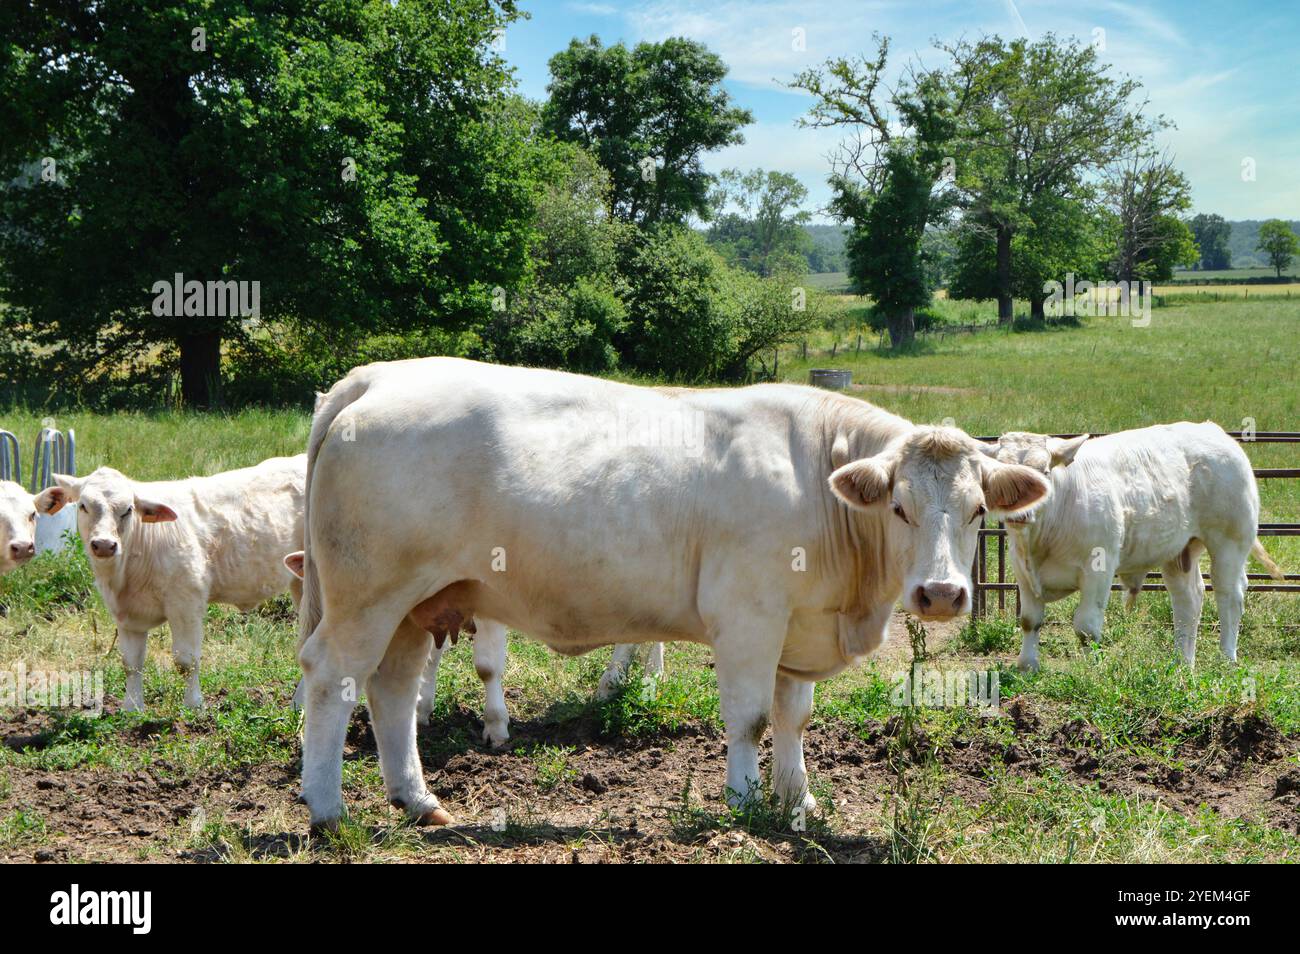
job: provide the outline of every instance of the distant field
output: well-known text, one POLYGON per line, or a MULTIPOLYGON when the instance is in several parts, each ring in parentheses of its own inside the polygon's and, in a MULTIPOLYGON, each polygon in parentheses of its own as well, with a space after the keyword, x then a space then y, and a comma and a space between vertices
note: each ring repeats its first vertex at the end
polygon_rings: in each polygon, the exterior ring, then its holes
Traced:
POLYGON ((846 272, 830 272, 828 273, 813 273, 806 276, 805 280, 809 286, 820 290, 836 292, 847 291, 849 284, 849 278, 846 272))
MULTIPOLYGON (((1172 281, 1176 283, 1195 283, 1209 279, 1215 280, 1234 279, 1256 279, 1263 278, 1272 279, 1276 277, 1276 271, 1270 267, 1243 267, 1221 270, 1177 270, 1172 281)), ((1283 277, 1300 277, 1300 264, 1293 263, 1292 267, 1283 271, 1283 277)))
MULTIPOLYGON (((637 684, 608 704, 590 700, 608 651, 565 660, 516 632, 505 679, 513 742, 504 753, 488 752, 478 741, 482 692, 464 641, 444 660, 434 724, 421 730, 421 750, 431 787, 463 824, 455 831, 409 828, 385 803, 374 744, 362 708, 350 728, 343 783, 353 817, 336 839, 307 841, 305 809, 297 803, 300 718, 287 704, 297 677, 291 608, 284 598, 248 614, 210 610, 202 683, 211 708, 201 715, 184 709, 164 630, 150 639, 145 715, 118 712, 122 678, 110 620, 79 552, 48 556, 0 580, 0 666, 104 671, 110 706, 102 719, 0 710, 0 853, 0 860, 495 860, 848 861, 1300 861, 1300 605, 1300 597, 1249 595, 1238 666, 1218 659, 1214 600, 1207 598, 1195 672, 1174 664, 1169 603, 1161 593, 1146 594, 1131 615, 1112 603, 1100 652, 1082 653, 1068 624, 1074 600, 1052 605, 1043 636, 1044 670, 1030 677, 1014 670, 1019 631, 1009 612, 972 627, 930 627, 927 665, 948 672, 992 672, 1000 682, 999 719, 967 709, 899 706, 893 688, 913 659, 901 619, 873 662, 818 685, 807 758, 821 809, 803 830, 792 830, 769 810, 735 816, 721 802, 723 751, 716 684, 705 648, 681 643, 669 648, 667 677, 650 693, 637 684)), ((1148 328, 1111 318, 1019 334, 997 329, 922 341, 906 356, 877 350, 869 335, 860 353, 824 333, 782 355, 780 378, 804 382, 811 366, 850 368, 854 394, 924 423, 948 419, 978 435, 1007 430, 1110 430, 1178 419, 1212 419, 1233 430, 1252 417, 1258 430, 1300 429, 1298 302, 1193 304, 1156 309, 1148 328)), ((66 415, 80 436, 83 471, 103 462, 145 478, 208 472, 301 448, 308 421, 303 413, 250 411, 237 414, 66 415)), ((1263 486, 1264 520, 1300 520, 1300 481, 1271 481, 1263 486)), ((1296 466, 1296 445, 1254 446, 1248 452, 1259 466, 1296 466)), ((0 410, 0 423, 30 440, 41 414, 0 410)), ((1266 542, 1286 570, 1300 569, 1300 538, 1266 542)), ((941 306, 983 316, 987 307, 953 301, 941 306)), ((836 307, 861 308, 856 299, 836 299, 836 307)))

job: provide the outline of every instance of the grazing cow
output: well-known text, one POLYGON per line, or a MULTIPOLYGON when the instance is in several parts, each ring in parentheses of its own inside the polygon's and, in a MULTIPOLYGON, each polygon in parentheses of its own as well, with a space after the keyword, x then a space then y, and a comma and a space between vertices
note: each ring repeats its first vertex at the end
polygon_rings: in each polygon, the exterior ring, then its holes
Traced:
POLYGON ((204 705, 198 676, 205 614, 208 603, 226 603, 245 611, 288 589, 298 601, 302 584, 284 571, 283 554, 301 547, 306 456, 271 458, 253 467, 176 481, 143 483, 133 481, 114 469, 102 467, 83 478, 55 474, 56 484, 35 497, 38 510, 53 514, 67 504, 78 503, 78 527, 101 595, 115 620, 126 676, 125 710, 143 709, 142 673, 149 630, 166 622, 170 624, 173 656, 178 670, 186 676, 185 705, 198 709, 204 705))
POLYGON ((1117 575, 1125 584, 1130 609, 1149 570, 1161 568, 1172 606, 1177 644, 1188 666, 1194 663, 1197 632, 1205 590, 1198 559, 1203 550, 1211 554, 1211 576, 1219 611, 1221 651, 1234 661, 1246 582, 1247 556, 1253 553, 1276 579, 1285 578, 1256 538, 1260 503, 1251 463, 1236 441, 1213 423, 1181 423, 1132 430, 1090 439, 1085 435, 1066 440, 1024 432, 1005 433, 989 451, 999 462, 1026 465, 1048 477, 1053 492, 1031 512, 1005 521, 1019 590, 1023 637, 1019 665, 1022 670, 1039 669, 1039 636, 1045 605, 1078 591, 1081 597, 1073 619, 1079 638, 1099 641, 1112 582, 1117 575))
MULTIPOLYGON (((473 657, 475 669, 485 687, 485 696, 483 740, 496 748, 502 747, 509 739, 509 718, 501 681, 506 661, 506 627, 497 621, 479 618, 474 620, 473 635, 473 657)), ((422 724, 430 722, 435 703, 437 674, 446 642, 438 639, 432 647, 421 681, 417 705, 417 723, 422 724)), ((635 644, 621 644, 616 647, 597 689, 597 697, 604 700, 612 697, 624 680, 629 666, 641 647, 635 644)), ((647 676, 655 679, 663 672, 663 643, 655 643, 650 648, 645 665, 647 676)), ((297 551, 284 557, 285 566, 300 580, 303 574, 303 551, 297 551)), ((294 698, 295 707, 301 704, 301 682, 294 698)))
POLYGON ((0 481, 0 575, 7 573, 31 559, 35 554, 35 536, 36 510, 33 496, 20 485, 11 481, 0 481))
POLYGON ((333 826, 343 813, 340 760, 353 700, 339 685, 365 684, 388 798, 420 823, 448 823, 451 818, 425 786, 415 742, 415 704, 431 634, 445 637, 476 616, 511 625, 565 654, 580 654, 617 637, 627 642, 696 641, 712 647, 728 746, 726 783, 732 803, 748 798, 759 783, 758 746, 770 715, 774 729, 772 777, 777 798, 797 809, 811 808, 801 738, 812 709, 813 682, 838 672, 882 643, 896 599, 923 619, 951 618, 970 609, 970 568, 981 514, 1027 509, 1049 491, 1046 479, 1031 468, 998 463, 961 430, 923 427, 846 396, 800 386, 766 385, 737 389, 646 388, 558 372, 431 358, 358 367, 318 402, 309 442, 300 658, 306 686, 303 792, 314 826, 333 826))

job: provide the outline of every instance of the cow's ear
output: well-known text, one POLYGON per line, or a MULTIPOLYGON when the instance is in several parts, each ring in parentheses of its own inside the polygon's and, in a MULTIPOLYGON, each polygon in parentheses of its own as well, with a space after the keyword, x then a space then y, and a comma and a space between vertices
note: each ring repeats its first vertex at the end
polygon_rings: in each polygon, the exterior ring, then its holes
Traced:
POLYGON ((304 575, 304 567, 305 555, 304 551, 296 551, 286 555, 283 560, 285 566, 297 578, 302 579, 304 575))
POLYGON ((848 463, 835 470, 830 476, 829 481, 832 491, 849 506, 860 509, 867 509, 884 503, 889 497, 892 487, 896 460, 891 457, 878 455, 848 463))
POLYGON ((1015 513, 1028 509, 1043 500, 1050 491, 1050 485, 1045 476, 1032 468, 1021 465, 986 462, 982 470, 982 487, 986 503, 990 510, 1006 513, 1015 513))
POLYGON ((1046 441, 1046 446, 1051 456, 1051 466, 1068 466, 1074 459, 1078 451, 1085 441, 1089 439, 1090 435, 1084 434, 1070 439, 1050 438, 1046 441))
POLYGON ((135 508, 143 523, 169 522, 176 521, 178 517, 174 510, 168 506, 159 502, 149 500, 135 496, 135 508))
POLYGON ((48 488, 35 496, 34 503, 36 510, 41 513, 48 515, 56 514, 67 504, 75 501, 77 497, 64 488, 56 485, 48 488))

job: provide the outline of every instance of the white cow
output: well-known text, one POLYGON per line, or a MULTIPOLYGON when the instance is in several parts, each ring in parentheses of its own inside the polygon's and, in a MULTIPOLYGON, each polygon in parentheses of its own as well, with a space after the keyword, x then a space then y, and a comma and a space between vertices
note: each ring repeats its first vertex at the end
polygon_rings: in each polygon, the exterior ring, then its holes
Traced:
POLYGON ((615 633, 626 642, 695 641, 712 646, 728 743, 727 788, 732 803, 749 797, 759 782, 758 745, 771 715, 775 795, 796 808, 811 808, 801 741, 813 700, 813 681, 828 677, 881 645, 896 600, 923 618, 949 618, 968 611, 978 522, 983 512, 1025 510, 1048 492, 1047 480, 1033 469, 996 462, 974 440, 956 429, 920 427, 861 401, 815 389, 780 384, 734 389, 647 388, 564 373, 432 358, 358 367, 318 402, 309 444, 300 658, 306 685, 303 791, 314 826, 333 826, 342 815, 341 757, 353 699, 338 690, 349 678, 366 687, 388 798, 420 823, 449 823, 450 817, 426 787, 415 743, 415 705, 431 633, 448 635, 474 616, 499 620, 568 655, 587 652, 615 633), (393 463, 376 473, 376 458, 393 463))
POLYGON ((125 709, 143 709, 142 673, 149 629, 170 623, 173 656, 178 670, 186 676, 185 705, 198 709, 204 705, 198 676, 205 614, 208 603, 226 603, 245 611, 288 589, 297 601, 302 585, 283 569, 283 554, 301 547, 306 455, 268 459, 255 466, 214 475, 167 482, 139 483, 106 466, 83 478, 55 474, 56 484, 35 497, 37 509, 53 514, 67 504, 78 503, 78 527, 101 595, 115 620, 126 676, 125 709))
MULTIPOLYGON (((477 617, 474 621, 473 660, 476 672, 485 687, 484 726, 482 738, 494 748, 503 747, 509 738, 509 717, 502 684, 507 652, 506 627, 497 621, 477 617)), ((419 724, 429 723, 435 705, 437 676, 442 656, 446 648, 445 639, 438 639, 432 647, 422 676, 417 703, 417 720, 419 724)), ((635 644, 621 644, 616 647, 598 686, 597 697, 602 700, 612 697, 624 680, 629 666, 637 656, 641 647, 635 644)), ((663 673, 663 643, 656 643, 651 646, 644 663, 647 678, 657 678, 663 673)), ((303 574, 303 551, 297 551, 284 557, 285 566, 300 580, 303 574)), ((295 708, 301 704, 302 682, 294 696, 295 708)))
POLYGON ((36 510, 33 496, 20 485, 11 481, 0 481, 0 575, 7 573, 31 559, 35 554, 35 538, 36 510))
POLYGON ((1052 489, 1047 499, 1027 514, 1006 521, 1012 561, 1017 575, 1023 636, 1019 665, 1023 671, 1039 668, 1039 634, 1046 604, 1080 591, 1073 626, 1081 638, 1099 642, 1111 585, 1117 576, 1125 583, 1130 609, 1149 571, 1161 567, 1172 605, 1177 644, 1188 666, 1194 663, 1197 632, 1205 590, 1198 558, 1207 549, 1212 559, 1211 576, 1219 612, 1221 650, 1234 661, 1246 582, 1247 555, 1253 553, 1275 578, 1285 578, 1256 539, 1260 504, 1250 461, 1238 444, 1213 422, 1198 424, 1184 422, 1121 432, 1089 440, 1087 435, 1066 440, 1025 432, 1006 433, 990 451, 1000 462, 1026 465, 1049 477, 1052 489))

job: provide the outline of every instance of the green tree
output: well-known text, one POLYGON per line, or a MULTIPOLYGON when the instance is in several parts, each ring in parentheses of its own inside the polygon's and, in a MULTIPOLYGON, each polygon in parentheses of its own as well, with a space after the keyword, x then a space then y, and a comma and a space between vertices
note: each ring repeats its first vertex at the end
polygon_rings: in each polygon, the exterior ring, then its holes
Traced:
POLYGON ((1090 175, 1132 156, 1147 154, 1153 133, 1169 124, 1162 118, 1148 119, 1134 101, 1141 86, 1134 79, 1112 79, 1092 46, 1048 34, 1036 41, 989 37, 973 43, 965 41, 944 48, 954 64, 946 74, 953 95, 963 100, 961 130, 953 137, 957 184, 964 197, 965 218, 994 235, 996 295, 1000 322, 1010 323, 1015 285, 1014 236, 1032 223, 1031 209, 1046 198, 1086 200, 1090 175))
POLYGON ((1230 240, 1233 227, 1220 215, 1200 213, 1192 217, 1188 223, 1193 235, 1193 239, 1199 250, 1199 257, 1195 267, 1205 270, 1219 270, 1231 268, 1230 240))
MULTIPOLYGON (((1045 303, 1051 283, 1064 283, 1071 272, 1079 279, 1102 279, 1112 239, 1105 221, 1081 202, 1045 194, 1027 210, 1023 224, 1013 238, 1011 253, 1016 266, 1012 275, 1012 296, 1030 301, 1032 319, 1042 321, 1045 317, 1045 303)), ((958 230, 957 248, 948 289, 950 297, 983 300, 997 298, 999 291, 997 276, 997 232, 967 223, 958 230)))
POLYGON ((1176 266, 1194 264, 1198 254, 1191 230, 1179 217, 1190 205, 1190 188, 1186 177, 1174 167, 1170 158, 1162 156, 1139 156, 1122 163, 1109 172, 1104 187, 1117 235, 1117 241, 1111 269, 1117 280, 1129 282, 1137 280, 1167 281, 1176 266))
POLYGON ((620 362, 614 339, 626 328, 627 310, 622 298, 623 283, 617 271, 620 236, 632 227, 609 215, 609 176, 593 157, 575 144, 557 143, 539 152, 539 170, 545 181, 537 201, 528 256, 528 277, 502 294, 481 334, 482 346, 478 356, 500 362, 551 367, 596 373, 612 371, 620 362))
POLYGON ((487 314, 493 286, 510 284, 523 274, 534 186, 526 137, 503 97, 512 82, 507 67, 490 49, 497 32, 517 15, 510 0, 416 0, 321 4, 304 0, 162 0, 156 3, 67 4, 58 0, 34 0, 0 9, 0 183, 0 285, 10 308, 5 318, 28 326, 61 381, 115 373, 131 361, 179 355, 183 400, 200 407, 218 399, 222 346, 247 334, 247 318, 196 302, 192 314, 155 314, 155 283, 183 275, 186 282, 259 282, 261 322, 295 322, 343 344, 360 331, 473 324, 487 314))
POLYGON ((1275 268, 1277 277, 1281 277, 1283 270, 1289 267, 1294 257, 1300 253, 1300 241, 1287 223, 1279 219, 1269 219, 1260 225, 1257 249, 1265 254, 1270 265, 1275 268))
POLYGON ((558 139, 578 143, 598 157, 611 179, 614 214, 637 224, 684 221, 691 214, 707 216, 711 176, 704 172, 700 163, 705 153, 745 141, 740 129, 753 120, 750 111, 735 106, 721 83, 728 70, 720 58, 698 42, 674 37, 658 43, 641 43, 629 51, 622 42, 606 48, 594 34, 585 41, 576 39, 550 60, 549 98, 543 110, 544 128, 558 139))
POLYGON ((709 239, 732 263, 763 276, 806 269, 811 241, 801 227, 812 216, 798 207, 807 200, 807 189, 792 174, 756 169, 744 174, 730 168, 719 175, 719 183, 710 199, 716 210, 708 233, 709 239))
POLYGON ((944 223, 952 198, 945 182, 947 150, 956 127, 955 115, 962 105, 947 92, 942 75, 913 66, 901 84, 887 97, 882 90, 890 43, 878 36, 876 57, 840 58, 799 74, 791 84, 813 95, 814 103, 801 125, 819 128, 843 128, 852 132, 835 161, 831 181, 835 194, 832 207, 840 220, 854 223, 845 248, 854 289, 873 297, 876 308, 884 313, 893 348, 902 347, 914 340, 914 310, 930 303, 932 290, 923 248, 927 226, 944 223))

